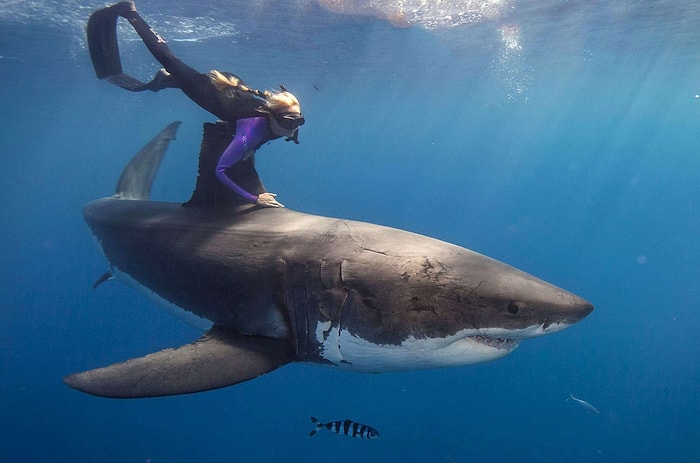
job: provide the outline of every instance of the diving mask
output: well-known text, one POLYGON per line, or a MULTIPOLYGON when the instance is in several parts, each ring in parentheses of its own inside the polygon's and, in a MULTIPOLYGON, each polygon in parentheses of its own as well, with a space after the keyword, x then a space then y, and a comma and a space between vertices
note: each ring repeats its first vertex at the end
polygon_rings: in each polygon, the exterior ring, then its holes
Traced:
POLYGON ((294 130, 301 126, 305 124, 305 118, 300 113, 294 112, 287 112, 276 115, 276 119, 281 127, 287 130, 294 130))

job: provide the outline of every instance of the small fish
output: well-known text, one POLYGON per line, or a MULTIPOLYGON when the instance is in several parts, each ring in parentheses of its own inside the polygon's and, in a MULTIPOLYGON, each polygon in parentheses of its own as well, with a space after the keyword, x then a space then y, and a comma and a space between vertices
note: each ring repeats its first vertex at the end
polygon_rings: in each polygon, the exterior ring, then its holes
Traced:
POLYGON ((106 281, 108 281, 114 279, 114 277, 111 269, 107 271, 106 271, 101 277, 96 280, 91 289, 95 289, 100 285, 106 281))
POLYGON ((374 439, 380 436, 379 432, 372 427, 355 422, 348 419, 341 421, 334 421, 326 423, 321 423, 316 417, 310 417, 311 421, 315 424, 316 428, 309 433, 309 437, 315 435, 320 429, 324 428, 337 434, 343 434, 354 438, 369 439, 374 439))
POLYGON ((600 414, 599 410, 597 409, 592 405, 584 400, 574 397, 572 393, 570 393, 570 395, 569 399, 570 399, 576 402, 586 409, 595 414, 600 414))

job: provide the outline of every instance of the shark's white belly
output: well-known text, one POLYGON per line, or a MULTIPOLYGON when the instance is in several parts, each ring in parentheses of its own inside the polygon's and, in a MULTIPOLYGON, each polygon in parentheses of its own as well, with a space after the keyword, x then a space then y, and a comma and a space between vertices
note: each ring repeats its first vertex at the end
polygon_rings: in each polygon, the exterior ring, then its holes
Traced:
POLYGON ((321 345, 321 357, 339 367, 363 372, 380 372, 460 366, 484 362, 501 358, 519 347, 517 341, 502 339, 486 339, 475 330, 464 330, 446 338, 427 338, 417 339, 411 336, 398 345, 388 344, 377 344, 352 334, 348 330, 333 328, 330 321, 319 323, 316 328, 316 339, 321 345))

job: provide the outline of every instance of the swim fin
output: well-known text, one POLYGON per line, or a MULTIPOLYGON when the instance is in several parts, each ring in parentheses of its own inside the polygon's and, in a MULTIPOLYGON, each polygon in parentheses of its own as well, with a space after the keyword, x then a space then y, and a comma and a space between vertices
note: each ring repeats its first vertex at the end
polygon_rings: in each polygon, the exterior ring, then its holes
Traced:
POLYGON ((123 72, 119 50, 117 32, 117 21, 120 16, 124 17, 131 12, 136 10, 133 2, 123 2, 95 11, 88 20, 87 31, 88 47, 96 76, 127 90, 138 92, 146 90, 157 91, 164 88, 173 86, 170 82, 166 82, 168 75, 164 70, 159 71, 151 82, 145 83, 123 72))

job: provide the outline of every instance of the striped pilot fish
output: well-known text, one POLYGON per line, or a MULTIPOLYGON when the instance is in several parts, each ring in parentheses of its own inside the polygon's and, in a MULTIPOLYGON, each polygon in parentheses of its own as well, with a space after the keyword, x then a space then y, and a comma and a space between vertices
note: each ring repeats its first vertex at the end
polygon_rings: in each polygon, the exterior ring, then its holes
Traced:
POLYGON ((368 439, 374 439, 380 436, 379 432, 375 429, 369 426, 349 420, 350 419, 321 423, 316 417, 310 417, 311 421, 315 424, 316 428, 309 433, 309 436, 313 436, 320 430, 324 428, 337 434, 341 434, 355 438, 368 439))

